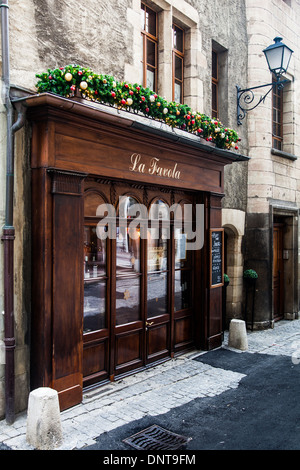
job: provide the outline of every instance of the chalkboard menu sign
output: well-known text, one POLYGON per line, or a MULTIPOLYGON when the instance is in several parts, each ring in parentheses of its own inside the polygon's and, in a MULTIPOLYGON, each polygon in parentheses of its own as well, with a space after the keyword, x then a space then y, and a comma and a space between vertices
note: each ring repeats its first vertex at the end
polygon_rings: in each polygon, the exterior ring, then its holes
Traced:
POLYGON ((223 279, 224 275, 224 229, 211 229, 210 232, 210 286, 215 287, 222 286, 224 283, 223 279))

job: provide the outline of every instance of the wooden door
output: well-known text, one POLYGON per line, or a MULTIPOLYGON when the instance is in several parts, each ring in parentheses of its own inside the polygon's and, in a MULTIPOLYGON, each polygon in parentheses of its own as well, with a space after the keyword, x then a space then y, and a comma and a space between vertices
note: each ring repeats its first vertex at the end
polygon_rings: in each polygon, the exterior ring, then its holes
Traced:
POLYGON ((145 353, 146 364, 170 355, 170 340, 172 315, 171 304, 171 292, 172 288, 171 269, 171 249, 172 245, 170 237, 171 233, 169 219, 169 210, 168 205, 163 201, 158 199, 151 205, 150 212, 150 218, 147 230, 147 282, 145 287, 147 294, 147 302, 145 306, 145 328, 146 336, 145 353))
POLYGON ((112 309, 111 313, 112 325, 111 375, 119 375, 142 366, 144 363, 143 348, 144 336, 144 291, 143 287, 144 283, 144 244, 140 236, 140 227, 131 225, 132 219, 130 213, 130 209, 134 206, 138 206, 140 201, 137 198, 127 194, 122 196, 119 202, 117 217, 116 237, 112 242, 112 309))
POLYGON ((274 319, 275 321, 283 318, 284 314, 284 276, 283 253, 283 224, 274 224, 273 231, 273 305, 274 319))
POLYGON ((110 314, 111 306, 110 302, 111 282, 111 264, 110 259, 111 245, 111 241, 109 237, 106 238, 101 236, 107 229, 107 225, 99 226, 99 220, 95 218, 98 205, 107 203, 102 193, 97 190, 87 191, 85 196, 84 209, 84 250, 82 261, 82 275, 84 286, 83 311, 83 382, 85 387, 101 381, 108 378, 110 374, 110 349, 111 345, 110 334, 110 314))
MULTIPOLYGON (((114 191, 108 190, 109 186, 95 185, 88 190, 85 195, 84 248, 83 362, 84 385, 88 386, 106 379, 112 379, 133 370, 172 356, 176 353, 191 346, 194 340, 194 298, 193 294, 194 278, 194 252, 186 250, 186 235, 184 226, 176 225, 169 211, 170 204, 176 202, 176 198, 169 195, 164 198, 152 197, 150 203, 144 204, 147 209, 147 219, 143 225, 132 223, 134 218, 130 214, 130 208, 147 201, 145 197, 145 189, 136 188, 132 190, 130 186, 123 183, 119 185, 113 185, 114 191), (98 204, 106 204, 110 201, 115 209, 115 234, 107 225, 104 218, 95 216, 98 204)), ((151 196, 157 194, 158 190, 152 189, 151 196)), ((176 197, 182 202, 182 193, 176 197)), ((187 202, 191 204, 193 200, 192 196, 187 202)))

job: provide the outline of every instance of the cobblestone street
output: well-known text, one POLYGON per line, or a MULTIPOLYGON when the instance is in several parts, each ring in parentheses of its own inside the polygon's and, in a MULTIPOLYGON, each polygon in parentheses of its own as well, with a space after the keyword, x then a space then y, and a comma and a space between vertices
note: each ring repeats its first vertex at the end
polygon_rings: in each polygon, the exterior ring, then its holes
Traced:
MULTIPOLYGON (((187 404, 193 400, 206 397, 215 397, 231 389, 237 389, 245 374, 215 367, 193 359, 209 353, 194 351, 152 368, 133 375, 84 394, 83 402, 79 405, 61 413, 63 433, 63 444, 57 450, 80 449, 94 444, 97 437, 119 427, 148 416, 156 416, 161 415, 176 407, 187 404)), ((259 353, 273 355, 289 356, 297 365, 300 357, 300 320, 276 322, 275 328, 263 331, 248 332, 248 353, 259 353)), ((26 443, 26 412, 17 416, 15 423, 11 426, 7 425, 5 420, 0 421, 0 448, 7 448, 15 450, 28 450, 33 449, 26 443)), ((228 349, 228 333, 225 333, 223 348, 228 349)), ((232 350, 239 354, 245 354, 237 350, 232 350)))

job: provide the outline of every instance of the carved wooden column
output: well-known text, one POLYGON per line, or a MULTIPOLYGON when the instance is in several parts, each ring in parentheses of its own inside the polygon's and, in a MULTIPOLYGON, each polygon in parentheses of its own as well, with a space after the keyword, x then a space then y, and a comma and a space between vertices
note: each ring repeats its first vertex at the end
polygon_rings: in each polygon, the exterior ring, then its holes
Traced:
POLYGON ((211 277, 212 259, 211 239, 212 233, 222 233, 222 202, 223 194, 214 193, 206 194, 205 203, 205 217, 206 235, 204 255, 205 259, 206 282, 205 311, 203 318, 204 319, 203 328, 203 346, 209 350, 221 346, 222 342, 222 291, 224 267, 224 254, 223 235, 220 239, 222 244, 221 248, 221 254, 222 262, 219 279, 213 282, 211 277))
POLYGON ((32 383, 34 387, 41 386, 48 386, 58 390, 61 409, 67 408, 80 402, 82 398, 82 325, 83 319, 82 310, 83 288, 83 214, 82 183, 85 175, 71 172, 52 169, 38 169, 33 171, 33 194, 35 198, 33 210, 33 273, 33 308, 33 364, 32 383))

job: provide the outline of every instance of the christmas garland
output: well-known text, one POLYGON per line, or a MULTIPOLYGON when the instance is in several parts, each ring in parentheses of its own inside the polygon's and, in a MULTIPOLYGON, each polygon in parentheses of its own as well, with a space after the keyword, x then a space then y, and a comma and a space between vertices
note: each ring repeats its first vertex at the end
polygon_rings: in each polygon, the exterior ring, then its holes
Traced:
POLYGON ((240 140, 236 131, 223 126, 219 120, 213 119, 204 114, 192 112, 189 106, 167 101, 148 88, 143 87, 137 84, 130 84, 126 82, 119 82, 109 75, 100 75, 87 68, 76 65, 69 65, 35 75, 39 80, 36 85, 38 93, 51 92, 69 98, 73 97, 78 90, 85 99, 109 105, 132 112, 141 113, 145 116, 162 121, 173 128, 178 128, 192 133, 214 143, 219 148, 230 149, 234 148, 238 150, 237 142, 240 140))

